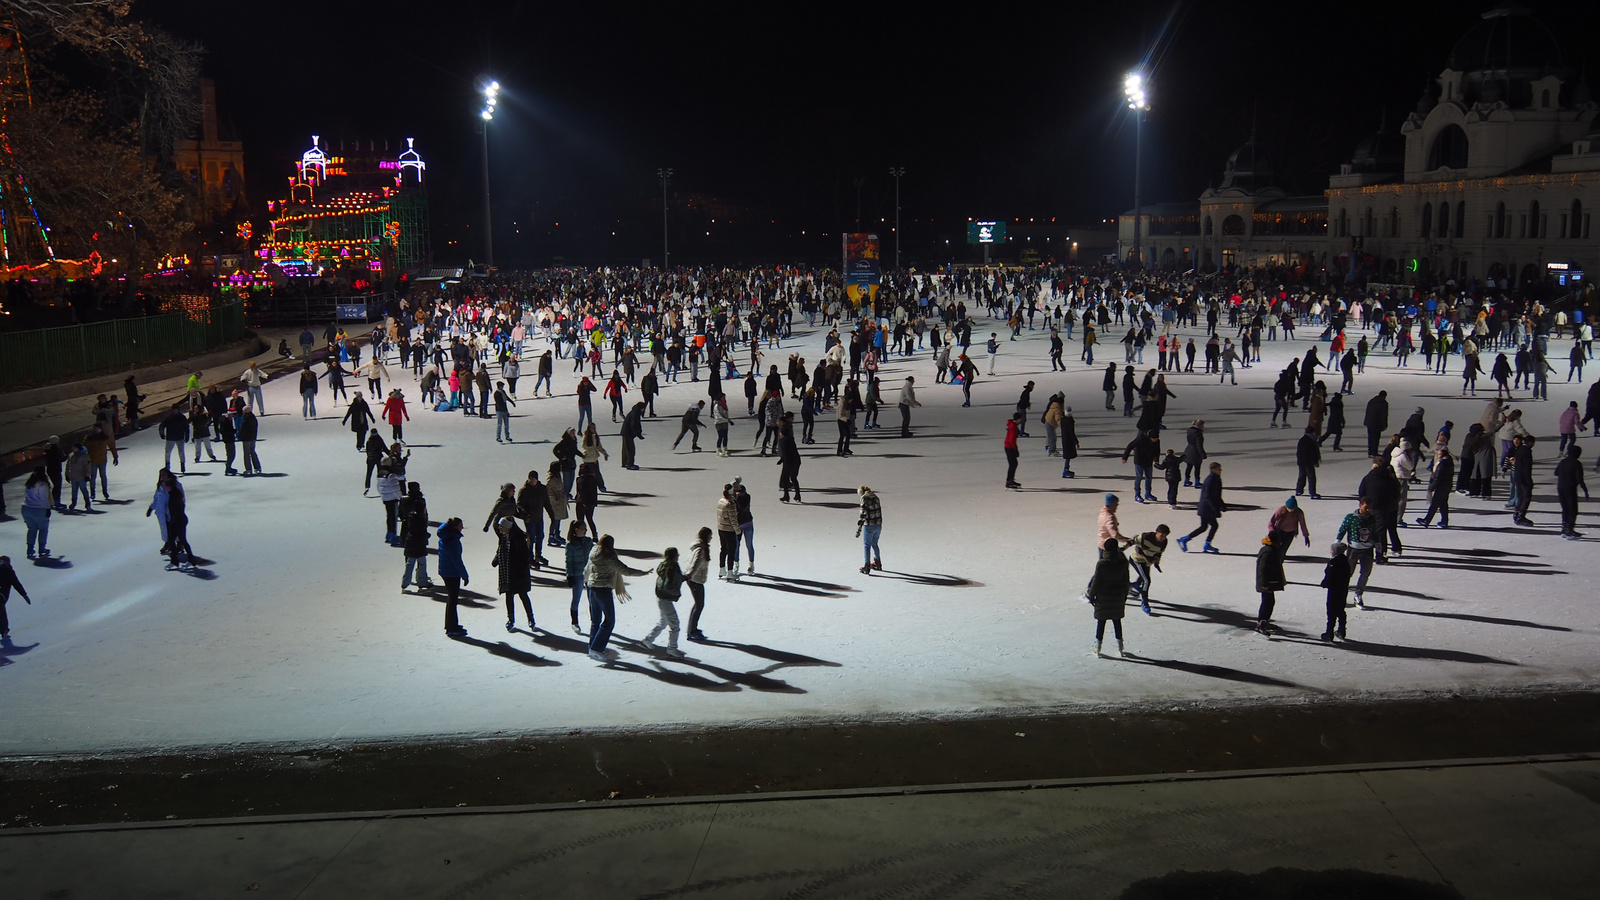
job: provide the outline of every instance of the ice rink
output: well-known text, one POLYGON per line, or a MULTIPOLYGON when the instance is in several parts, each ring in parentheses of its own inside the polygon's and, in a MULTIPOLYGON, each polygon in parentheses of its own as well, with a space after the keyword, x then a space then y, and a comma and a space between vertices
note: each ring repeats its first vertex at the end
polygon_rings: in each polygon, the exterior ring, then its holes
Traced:
MULTIPOLYGON (((1135 420, 1103 408, 1103 369, 1123 348, 1105 343, 1092 368, 1067 343, 1068 372, 1051 374, 1043 329, 1002 344, 996 378, 981 378, 966 409, 958 387, 936 385, 930 352, 885 363, 883 430, 861 432, 853 459, 835 457, 833 413, 821 413, 800 474, 804 505, 779 504, 775 460, 755 455, 740 382, 728 382, 735 456, 718 459, 708 424, 699 454, 670 450, 684 408, 705 395, 706 382, 667 384, 640 446, 641 472, 621 470, 618 430, 597 397, 609 489, 594 517, 642 569, 670 544, 686 552, 698 527, 712 526, 721 485, 738 474, 752 487, 759 575, 735 584, 711 579, 702 627, 711 639, 678 661, 632 648, 657 619, 650 576, 631 579, 634 601, 619 607, 615 665, 597 666, 567 623, 568 590, 553 572, 536 575, 534 605, 542 631, 507 633, 484 523, 500 484, 548 468, 552 439, 577 419, 570 360, 556 363, 557 397, 530 402, 524 375, 510 446, 495 443, 493 420, 421 410, 413 377, 400 379, 411 405, 409 477, 422 485, 433 518, 463 517, 471 604, 461 609, 467 640, 444 637, 442 594, 401 593, 402 553, 383 542, 383 504, 361 493, 364 460, 324 385, 318 421, 302 421, 293 377, 269 383, 258 451, 269 478, 224 478, 221 463, 189 463, 190 543, 208 563, 198 575, 165 571, 156 521, 144 517, 163 449, 153 427, 127 440, 110 488, 120 504, 51 519, 52 567, 27 562, 20 518, 0 527, 33 604, 11 597, 12 644, 0 650, 0 753, 11 755, 265 743, 314 745, 399 738, 959 715, 1117 705, 1518 689, 1592 684, 1599 672, 1595 539, 1561 541, 1553 491, 1557 415, 1588 386, 1552 382, 1549 403, 1518 403, 1541 442, 1533 528, 1516 527, 1500 501, 1455 499, 1451 529, 1405 530, 1406 553, 1374 571, 1368 610, 1351 610, 1347 644, 1323 645, 1322 561, 1368 463, 1360 417, 1373 392, 1389 390, 1391 432, 1420 404, 1431 436, 1447 418, 1457 423, 1453 451, 1494 390, 1462 399, 1458 357, 1445 377, 1375 354, 1347 401, 1344 452, 1324 446, 1320 501, 1304 498, 1313 542, 1293 545, 1273 639, 1255 634, 1254 558, 1270 514, 1292 491, 1303 410, 1288 429, 1267 428, 1276 373, 1311 342, 1266 342, 1263 360, 1229 387, 1201 374, 1173 374, 1163 446, 1182 451, 1185 426, 1204 417, 1211 460, 1223 463, 1228 503, 1214 557, 1170 548, 1154 584, 1155 617, 1128 609, 1128 660, 1091 657, 1093 614, 1079 597, 1094 565, 1095 515, 1107 490, 1121 496, 1123 531, 1194 528, 1196 490, 1183 489, 1179 509, 1133 503, 1132 466, 1119 461, 1135 420), (1039 415, 1056 389, 1073 405, 1083 451, 1070 481, 1045 453, 1039 415), (856 487, 867 483, 882 496, 884 573, 860 575, 856 487), (1004 489, 1003 426, 1028 378, 1037 382, 1016 492, 1004 489), (900 440, 894 398, 905 373, 919 383, 913 438, 900 440)), ((795 338, 766 356, 782 370, 791 352, 816 362, 824 334, 798 322, 795 338)), ((1578 527, 1598 537, 1595 507, 1585 504, 1578 527)), ((13 515, 21 507, 21 478, 4 486, 13 515)), ((1410 518, 1423 512, 1425 487, 1413 487, 1410 518)), ((973 348, 999 323, 980 317, 973 348)), ((1564 359, 1569 341, 1551 340, 1551 357, 1564 359)), ((1593 464, 1597 444, 1584 436, 1584 461, 1593 464)))

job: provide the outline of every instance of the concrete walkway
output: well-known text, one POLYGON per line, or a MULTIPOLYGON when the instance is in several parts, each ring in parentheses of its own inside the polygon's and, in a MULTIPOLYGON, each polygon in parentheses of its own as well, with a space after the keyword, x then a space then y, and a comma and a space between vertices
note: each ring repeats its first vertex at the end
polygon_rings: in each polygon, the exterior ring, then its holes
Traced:
POLYGON ((1338 896, 1384 898, 1592 898, 1600 871, 1600 760, 1466 762, 1346 771, 1282 772, 897 793, 872 792, 773 798, 442 812, 29 831, 0 831, 0 883, 11 898, 244 896, 267 898, 435 897, 1048 897, 1141 898, 1338 896))

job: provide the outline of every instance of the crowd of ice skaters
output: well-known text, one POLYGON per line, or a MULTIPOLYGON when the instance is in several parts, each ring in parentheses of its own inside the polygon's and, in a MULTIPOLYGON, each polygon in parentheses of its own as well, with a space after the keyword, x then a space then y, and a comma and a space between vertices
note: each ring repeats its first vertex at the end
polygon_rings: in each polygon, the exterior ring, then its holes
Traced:
MULTIPOLYGON (((968 407, 972 387, 1026 331, 1047 330, 1051 371, 1066 371, 1065 343, 1080 343, 1079 361, 1092 367, 1102 334, 1122 333, 1122 363, 1108 362, 1102 384, 1105 406, 1137 420, 1122 462, 1133 461, 1135 502, 1156 503, 1154 472, 1162 471, 1167 505, 1177 510, 1181 487, 1197 488, 1198 527, 1175 540, 1184 553, 1196 537, 1210 554, 1226 506, 1220 462, 1208 461, 1202 418, 1187 427, 1183 452, 1161 449, 1171 373, 1215 375, 1225 384, 1260 360, 1261 342, 1312 340, 1274 381, 1271 427, 1291 427, 1291 409, 1305 412, 1295 491, 1268 519, 1256 562, 1257 630, 1269 634, 1288 549, 1297 532, 1309 547, 1310 535, 1298 497, 1320 498, 1315 475, 1327 440, 1339 452, 1346 420, 1343 402, 1374 353, 1405 369, 1416 352, 1441 375, 1459 358, 1465 396, 1486 373, 1497 393, 1452 454, 1453 422, 1429 435, 1420 407, 1392 434, 1386 391, 1369 399, 1361 417, 1372 465, 1335 537, 1322 583, 1328 592, 1325 642, 1344 639, 1349 595, 1360 608, 1373 567, 1400 553, 1414 484, 1418 489, 1416 526, 1448 528, 1451 494, 1489 500, 1502 478, 1514 523, 1528 526, 1537 441, 1508 399, 1546 400, 1551 339, 1569 340, 1567 379, 1580 381, 1594 340, 1588 320, 1532 302, 1442 289, 1405 299, 1180 276, 1129 277, 1095 269, 970 270, 888 278, 872 315, 861 315, 832 273, 783 269, 658 273, 636 270, 505 273, 442 294, 415 292, 360 341, 337 326, 301 333, 298 360, 285 339, 278 351, 296 368, 304 418, 317 419, 316 399, 325 388, 366 460, 365 492, 383 500, 386 541, 403 552, 402 588, 433 589, 426 558, 437 539, 437 575, 445 583, 447 635, 460 636, 459 591, 471 581, 461 550, 462 518, 434 525, 420 484, 407 478, 404 427, 413 412, 395 375, 410 375, 423 409, 497 419, 496 442, 511 442, 510 415, 527 374, 536 377, 527 401, 553 398, 557 368, 570 362, 579 422, 556 438, 548 467, 503 485, 482 528, 497 534, 496 581, 513 631, 519 604, 532 629, 532 572, 550 566, 570 585, 570 626, 581 635, 580 604, 588 599, 590 656, 604 664, 617 656, 609 645, 626 577, 652 575, 660 619, 637 648, 678 657, 680 632, 698 642, 715 537, 719 579, 739 580, 742 543, 753 574, 755 549, 750 492, 738 477, 724 486, 712 527, 696 531, 686 557, 671 546, 653 571, 630 568, 594 522, 609 454, 596 427, 593 395, 599 392, 620 432, 623 467, 637 470, 637 443, 665 385, 706 382, 706 393, 681 414, 675 450, 686 437, 696 453, 707 415, 723 457, 735 417, 724 385, 739 384, 761 456, 778 455, 780 501, 802 503, 799 445, 813 444, 816 419, 827 414, 837 425, 836 456, 848 457, 858 429, 879 429, 878 414, 891 395, 907 438, 917 401, 914 375, 886 394, 877 372, 888 361, 927 356, 935 383, 960 384, 968 407), (813 363, 778 349, 799 320, 827 330, 821 357, 813 363), (686 585, 693 603, 682 629, 676 606, 686 585), (1157 366, 1136 375, 1152 346, 1157 366), (1340 381, 1331 397, 1321 373, 1340 381)), ((169 569, 193 566, 181 473, 222 444, 226 475, 261 473, 255 448, 265 372, 253 362, 235 382, 203 386, 200 372, 157 424, 166 455, 147 514, 158 522, 169 569)), ((48 559, 49 515, 110 498, 106 467, 118 465, 117 435, 139 430, 141 394, 131 377, 122 396, 101 396, 89 433, 66 448, 53 436, 23 492, 29 558, 48 559)), ((1170 526, 1128 536, 1120 531, 1117 495, 1107 493, 1098 523, 1099 559, 1085 593, 1096 618, 1094 653, 1100 654, 1107 621, 1122 652, 1122 615, 1129 601, 1151 614, 1150 586, 1169 543, 1170 526)), ((1576 435, 1600 420, 1599 380, 1581 411, 1574 401, 1560 415, 1555 483, 1563 537, 1576 540, 1577 494, 1588 495, 1576 435)), ((1082 448, 1064 391, 1041 403, 1047 455, 1062 458, 1064 479, 1082 448)), ((876 492, 862 485, 857 533, 863 540, 863 575, 881 568, 882 504, 876 492)), ((1033 415, 1035 382, 1029 380, 1005 426, 1006 488, 1018 488, 1019 443, 1033 415)), ((0 562, 0 598, 20 586, 7 558, 0 562)))

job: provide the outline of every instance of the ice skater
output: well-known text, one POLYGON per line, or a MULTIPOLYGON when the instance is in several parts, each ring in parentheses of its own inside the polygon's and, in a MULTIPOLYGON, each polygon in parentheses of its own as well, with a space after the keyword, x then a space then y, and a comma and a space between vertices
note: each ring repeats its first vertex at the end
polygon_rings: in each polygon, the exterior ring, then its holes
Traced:
POLYGON ((1326 628, 1319 638, 1325 642, 1345 640, 1347 620, 1346 606, 1352 571, 1347 551, 1349 547, 1341 542, 1332 544, 1331 557, 1325 568, 1321 586, 1326 588, 1326 628))
POLYGON ((31 598, 16 575, 9 556, 0 555, 0 641, 10 642, 9 619, 5 608, 14 588, 27 604, 31 606, 31 598))
POLYGON ((497 551, 490 564, 498 569, 498 592, 505 596, 507 618, 506 631, 515 631, 515 599, 520 597, 530 631, 537 628, 528 592, 531 587, 530 570, 532 563, 532 557, 526 533, 519 527, 513 515, 503 515, 496 522, 495 529, 499 539, 497 551))
POLYGON ((679 648, 680 622, 676 606, 680 598, 685 575, 679 563, 679 551, 675 546, 664 549, 663 561, 655 568, 656 578, 654 592, 661 618, 638 644, 649 653, 660 649, 671 657, 681 658, 687 655, 679 648), (654 643, 664 630, 667 634, 668 642, 664 649, 654 643))
POLYGON ((856 537, 863 539, 864 564, 860 569, 860 573, 870 575, 874 569, 882 570, 881 551, 879 545, 882 529, 882 512, 880 499, 877 494, 866 485, 860 485, 858 491, 860 498, 860 507, 856 537))
POLYGON ((1128 561, 1115 538, 1104 540, 1094 574, 1090 581, 1088 592, 1096 622, 1093 656, 1102 657, 1102 646, 1106 621, 1112 623, 1119 656, 1126 656, 1123 634, 1122 623, 1129 591, 1129 574, 1128 561))
POLYGON ((445 635, 452 637, 464 637, 468 632, 460 625, 458 609, 460 587, 470 583, 470 576, 464 564, 461 539, 464 522, 458 517, 453 517, 438 527, 437 534, 439 542, 437 569, 446 587, 445 635))

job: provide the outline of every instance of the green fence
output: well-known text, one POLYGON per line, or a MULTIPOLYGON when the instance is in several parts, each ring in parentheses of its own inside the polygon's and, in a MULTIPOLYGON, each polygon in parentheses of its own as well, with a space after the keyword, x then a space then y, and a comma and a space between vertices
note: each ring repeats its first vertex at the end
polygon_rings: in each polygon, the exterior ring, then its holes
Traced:
POLYGON ((13 333, 0 333, 0 388, 13 388, 82 376, 118 371, 141 365, 202 353, 235 340, 247 331, 242 303, 234 302, 183 312, 13 333))

